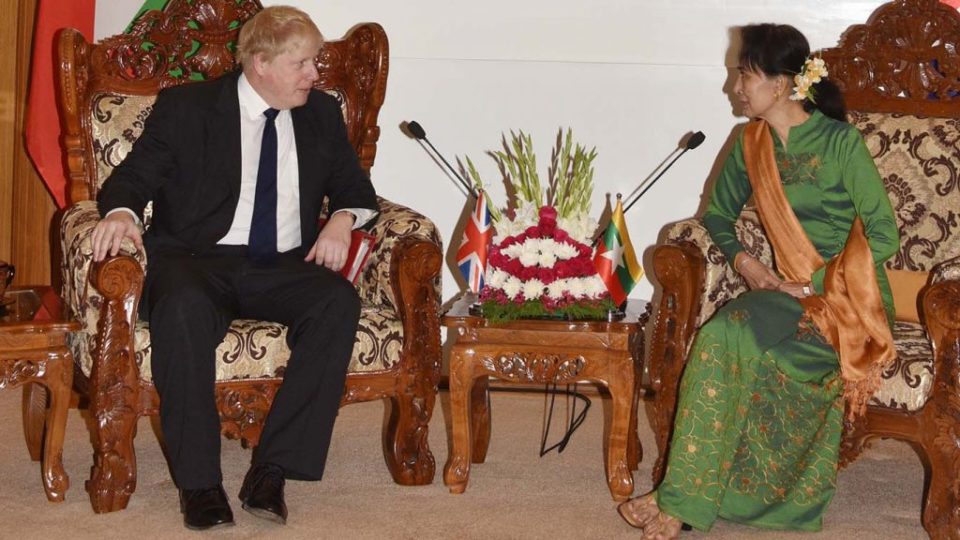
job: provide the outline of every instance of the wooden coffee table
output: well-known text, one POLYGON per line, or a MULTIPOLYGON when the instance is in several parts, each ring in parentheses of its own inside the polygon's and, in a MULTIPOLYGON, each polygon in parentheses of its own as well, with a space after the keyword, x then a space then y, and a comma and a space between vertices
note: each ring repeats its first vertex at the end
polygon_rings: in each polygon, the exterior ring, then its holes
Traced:
POLYGON ((0 389, 24 385, 23 412, 24 432, 32 460, 42 460, 41 468, 43 484, 48 500, 55 502, 61 502, 69 485, 69 479, 62 466, 62 448, 73 377, 73 360, 66 341, 69 333, 80 328, 79 323, 64 318, 62 304, 50 286, 8 288, 3 297, 3 306, 0 310, 0 389))
POLYGON ((607 387, 612 397, 612 415, 605 466, 608 485, 614 501, 626 501, 634 490, 632 471, 637 469, 643 452, 637 436, 637 411, 643 362, 643 330, 649 315, 646 302, 630 301, 625 318, 618 321, 519 320, 496 324, 468 312, 472 297, 461 297, 444 315, 442 324, 448 328, 448 338, 453 340, 450 361, 450 392, 453 438, 451 452, 444 470, 444 481, 451 493, 463 493, 468 483, 471 463, 481 463, 485 460, 490 434, 490 412, 487 405, 488 375, 510 383, 533 384, 567 384, 583 381, 599 382, 607 387))

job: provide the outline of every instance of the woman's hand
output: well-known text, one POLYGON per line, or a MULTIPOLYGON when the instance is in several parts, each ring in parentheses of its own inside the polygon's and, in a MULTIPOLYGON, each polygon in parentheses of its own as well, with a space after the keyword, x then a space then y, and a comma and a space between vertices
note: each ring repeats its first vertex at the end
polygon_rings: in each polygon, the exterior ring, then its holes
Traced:
POLYGON ((749 287, 754 290, 762 289, 771 290, 776 290, 783 282, 776 274, 773 270, 745 252, 740 252, 735 259, 734 267, 745 279, 749 287))
POLYGON ((777 290, 785 293, 795 298, 804 298, 814 295, 813 286, 809 283, 787 282, 786 281, 781 283, 777 290))

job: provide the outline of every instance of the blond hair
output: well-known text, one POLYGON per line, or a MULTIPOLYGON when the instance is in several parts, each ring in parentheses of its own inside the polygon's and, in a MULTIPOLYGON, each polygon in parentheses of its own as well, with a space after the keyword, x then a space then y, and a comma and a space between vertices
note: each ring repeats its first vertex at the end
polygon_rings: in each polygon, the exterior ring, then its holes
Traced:
POLYGON ((277 56, 294 48, 305 40, 310 39, 316 40, 318 45, 322 45, 323 37, 319 30, 307 14, 301 10, 290 6, 270 6, 262 10, 247 21, 240 30, 237 45, 236 57, 239 63, 246 65, 256 54, 263 54, 269 61, 277 56))

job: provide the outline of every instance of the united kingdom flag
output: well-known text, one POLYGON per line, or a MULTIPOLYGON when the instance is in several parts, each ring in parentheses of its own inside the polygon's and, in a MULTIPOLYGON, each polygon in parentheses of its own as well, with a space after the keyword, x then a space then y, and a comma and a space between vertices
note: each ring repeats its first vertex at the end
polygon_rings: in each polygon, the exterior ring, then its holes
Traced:
POLYGON ((470 290, 474 293, 478 293, 483 286, 485 268, 487 264, 488 249, 493 233, 490 214, 486 201, 485 192, 479 191, 476 206, 467 223, 464 232, 463 239, 456 256, 458 266, 470 290))

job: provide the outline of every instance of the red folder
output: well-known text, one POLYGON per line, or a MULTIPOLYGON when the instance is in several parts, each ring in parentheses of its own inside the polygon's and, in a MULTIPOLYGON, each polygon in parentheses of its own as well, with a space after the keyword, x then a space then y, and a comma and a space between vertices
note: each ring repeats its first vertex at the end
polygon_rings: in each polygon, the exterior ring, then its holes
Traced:
POLYGON ((351 242, 346 262, 340 272, 348 281, 355 285, 373 249, 376 240, 375 236, 367 232, 357 229, 352 231, 351 242))
MULTIPOLYGON (((353 229, 351 236, 351 241, 346 261, 340 272, 348 281, 355 285, 373 249, 376 239, 375 235, 359 229, 353 229)), ((319 226, 321 230, 327 221, 324 217, 319 220, 319 226)))

